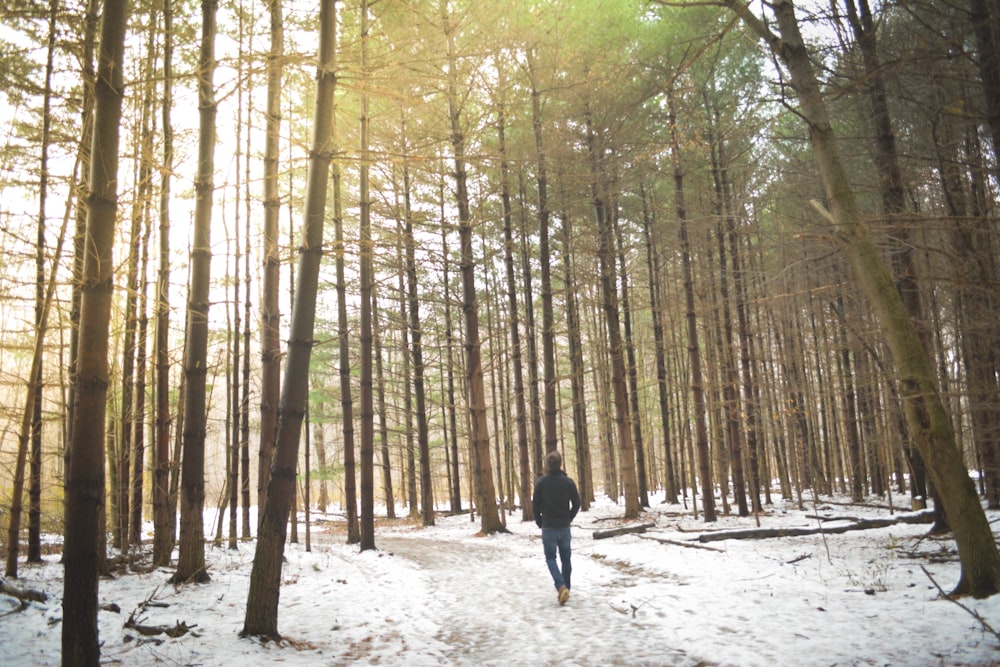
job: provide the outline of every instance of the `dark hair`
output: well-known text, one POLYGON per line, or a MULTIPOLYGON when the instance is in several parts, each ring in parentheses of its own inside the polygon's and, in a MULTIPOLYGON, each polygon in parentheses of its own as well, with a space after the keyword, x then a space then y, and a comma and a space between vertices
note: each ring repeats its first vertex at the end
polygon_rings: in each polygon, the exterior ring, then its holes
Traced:
POLYGON ((556 472, 562 469, 562 456, 557 450, 552 450, 546 456, 546 468, 548 472, 556 472))

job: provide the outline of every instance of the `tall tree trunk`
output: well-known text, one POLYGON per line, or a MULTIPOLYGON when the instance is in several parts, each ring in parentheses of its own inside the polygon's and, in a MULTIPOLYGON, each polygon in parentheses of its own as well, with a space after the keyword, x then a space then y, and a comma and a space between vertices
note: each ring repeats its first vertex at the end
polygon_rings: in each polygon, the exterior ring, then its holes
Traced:
POLYGON ((434 500, 431 474, 428 418, 426 406, 425 373, 422 344, 422 329, 419 308, 418 283, 413 217, 410 200, 412 187, 406 159, 408 152, 406 145, 406 126, 404 118, 403 127, 403 203, 404 237, 409 325, 413 378, 417 431, 417 442, 419 454, 421 494, 421 509, 424 526, 434 526, 434 500))
POLYGON ((856 387, 857 375, 853 360, 852 350, 847 338, 846 325, 847 316, 844 310, 844 299, 842 293, 838 293, 836 301, 831 304, 831 308, 838 314, 840 323, 836 331, 836 336, 840 374, 840 392, 844 403, 842 415, 843 423, 843 431, 846 439, 848 459, 850 466, 849 470, 851 495, 853 501, 861 502, 864 495, 864 475, 861 450, 861 439, 858 430, 858 416, 856 387))
POLYGON ((265 505, 271 465, 276 441, 280 390, 280 308, 279 303, 280 281, 280 252, 278 244, 280 203, 278 165, 280 152, 282 76, 283 72, 284 38, 282 0, 268 0, 270 23, 270 49, 267 59, 267 88, 265 146, 263 161, 264 216, 263 243, 263 273, 261 301, 261 414, 258 465, 257 501, 259 509, 265 505))
POLYGON ((511 362, 513 369, 513 393, 519 468, 522 521, 533 521, 533 510, 531 500, 533 485, 532 465, 528 434, 528 420, 525 394, 520 319, 514 259, 514 241, 513 236, 509 165, 507 154, 505 104, 497 103, 498 113, 497 124, 500 180, 499 184, 502 210, 504 242, 504 259, 510 340, 511 362))
MULTIPOLYGON (((113 491, 115 498, 112 515, 114 543, 123 553, 127 553, 130 545, 130 500, 133 445, 135 366, 136 350, 139 259, 144 211, 144 202, 149 196, 149 174, 152 156, 150 118, 152 92, 147 85, 141 105, 139 125, 139 156, 135 163, 138 169, 134 175, 137 185, 137 194, 134 198, 130 214, 131 227, 128 237, 129 249, 126 274, 124 328, 122 349, 120 414, 117 432, 117 487, 113 491)), ((141 71, 151 72, 152 30, 147 37, 146 62, 140 67, 141 71)))
POLYGON ((539 395, 537 339, 535 321, 533 282, 527 216, 526 196, 523 169, 518 172, 519 191, 518 191, 520 231, 519 257, 521 264, 523 305, 525 316, 525 336, 527 344, 528 388, 528 402, 530 418, 530 437, 533 465, 536 475, 544 474, 544 459, 541 409, 541 399, 539 395))
MULTIPOLYGON (((508 491, 513 495, 512 489, 504 483, 504 464, 501 454, 501 441, 509 442, 509 433, 506 427, 506 402, 500 397, 508 395, 498 385, 498 375, 504 372, 505 360, 506 356, 503 349, 497 350, 495 345, 490 344, 490 386, 492 410, 493 444, 497 494, 499 501, 499 513, 501 524, 506 528, 506 518, 510 509, 508 491)), ((496 285, 498 280, 495 267, 484 267, 484 283, 486 318, 486 331, 494 331, 493 313, 498 309, 496 298, 496 285)), ((487 244, 481 233, 483 252, 486 257, 487 244)))
POLYGON ((628 383, 629 410, 628 415, 629 425, 632 430, 633 445, 635 453, 635 465, 640 507, 649 507, 646 458, 640 414, 638 369, 632 323, 632 312, 625 244, 621 223, 617 211, 618 207, 614 206, 611 214, 617 260, 614 265, 619 267, 621 298, 621 307, 623 315, 624 334, 623 343, 625 348, 626 372, 628 383))
MULTIPOLYGON (((714 478, 717 482, 722 514, 728 515, 732 512, 729 501, 730 487, 730 475, 732 471, 734 492, 739 495, 744 482, 741 469, 737 475, 737 467, 732 450, 734 445, 741 446, 743 441, 739 438, 734 442, 730 436, 735 429, 725 404, 726 400, 724 365, 723 358, 732 357, 732 350, 726 350, 727 354, 723 354, 723 338, 722 319, 720 315, 719 292, 715 285, 716 273, 711 268, 716 256, 712 243, 712 232, 706 228, 704 238, 705 266, 710 268, 705 271, 707 303, 700 323, 701 335, 706 342, 703 360, 706 371, 705 382, 709 415, 708 421, 710 442, 717 442, 721 445, 711 448, 715 463, 714 478)), ((738 459, 742 464, 742 453, 738 459)))
MULTIPOLYGON (((298 488, 293 479, 290 490, 290 496, 288 505, 289 539, 290 543, 298 543, 298 500, 297 496, 298 488)), ((293 262, 288 262, 288 305, 289 311, 294 313, 295 296, 296 292, 295 275, 297 265, 293 262)), ((295 206, 288 206, 288 242, 290 249, 295 243, 295 206)), ((354 525, 356 530, 356 503, 353 508, 354 525)), ((289 188, 291 190, 292 170, 288 170, 289 174, 289 188)), ((279 400, 279 423, 281 419, 281 405, 279 400)), ((277 452, 277 436, 276 434, 275 448, 277 452)), ((297 471, 298 464, 294 461, 294 466, 297 471)), ((272 471, 274 466, 272 461, 272 471)))
POLYGON ((759 513, 761 509, 760 493, 761 489, 761 479, 758 430, 758 390, 754 381, 749 316, 747 311, 748 291, 746 276, 741 255, 731 197, 731 186, 728 174, 728 163, 723 143, 720 147, 720 162, 723 167, 722 175, 728 248, 733 276, 739 345, 746 432, 746 466, 749 470, 751 505, 754 512, 759 513))
MULTIPOLYGON (((147 345, 149 319, 148 314, 148 282, 149 245, 152 229, 152 221, 150 215, 151 201, 146 197, 143 206, 143 219, 144 231, 141 241, 137 313, 138 320, 136 350, 133 422, 133 446, 130 496, 130 510, 129 527, 130 543, 137 546, 142 543, 143 487, 146 453, 145 423, 146 419, 147 345)), ((151 180, 151 169, 145 172, 144 180, 151 180)), ((147 155, 152 165, 152 145, 147 155)))
POLYGON ((371 225, 371 204, 369 186, 369 97, 367 87, 371 80, 368 52, 369 39, 368 30, 368 0, 361 2, 361 49, 362 89, 360 191, 360 301, 360 422, 361 426, 360 459, 360 493, 361 509, 359 539, 361 551, 375 549, 374 522, 374 409, 373 393, 372 324, 372 296, 374 281, 373 258, 374 253, 371 225))
POLYGON ((675 205, 679 226, 679 236, 685 297, 689 365, 690 369, 698 469, 701 483, 704 522, 713 522, 717 520, 714 500, 713 481, 706 420, 707 411, 705 401, 700 347, 698 339, 691 257, 681 155, 672 88, 667 91, 668 107, 668 121, 670 126, 675 188, 675 205))
POLYGON ((161 114, 162 118, 163 168, 161 175, 159 207, 159 250, 156 295, 156 328, 154 346, 155 370, 155 410, 154 461, 152 496, 154 528, 153 563, 159 566, 169 565, 174 543, 174 523, 173 504, 170 499, 170 356, 169 352, 170 280, 170 199, 173 162, 173 132, 171 118, 173 91, 173 13, 171 0, 162 0, 164 28, 163 57, 163 84, 161 114))
POLYGON ((574 433, 577 455, 577 482, 581 499, 581 509, 587 511, 594 500, 593 476, 587 414, 585 370, 576 282, 577 278, 573 258, 571 217, 567 214, 562 214, 562 257, 568 345, 569 345, 573 410, 574 433))
MULTIPOLYGON (((229 334, 232 347, 230 353, 232 365, 230 388, 231 394, 229 403, 230 439, 228 490, 229 519, 227 547, 232 550, 237 549, 238 535, 238 516, 240 492, 241 394, 242 369, 249 361, 242 356, 241 341, 242 324, 240 296, 240 267, 243 250, 240 240, 240 224, 243 211, 244 184, 240 167, 245 147, 243 138, 244 92, 241 86, 237 92, 236 109, 235 154, 233 158, 236 169, 234 188, 232 241, 234 250, 232 275, 232 326, 229 334)), ((245 46, 245 14, 241 4, 236 7, 238 44, 237 59, 237 77, 242 80, 244 76, 245 46)), ((246 254, 250 253, 249 244, 246 248, 246 254)))
POLYGON ((792 84, 800 103, 800 113, 806 122, 830 206, 829 215, 838 228, 837 240, 879 320, 896 363, 901 395, 908 423, 923 457, 931 462, 930 473, 956 539, 962 571, 955 592, 984 597, 1000 591, 1000 554, 958 447, 950 418, 937 391, 934 371, 886 264, 881 258, 862 219, 815 74, 803 43, 792 3, 784 0, 772 6, 780 33, 779 38, 739 0, 731 0, 728 4, 767 44, 789 69, 792 84))
MULTIPOLYGON (((227 465, 228 479, 227 483, 229 516, 227 545, 229 549, 237 549, 237 524, 239 489, 239 432, 241 357, 240 335, 242 320, 240 314, 239 289, 239 267, 241 256, 238 227, 239 213, 235 213, 236 230, 233 236, 234 249, 233 285, 232 320, 228 337, 230 347, 231 369, 229 387, 230 391, 228 411, 229 430, 228 435, 230 446, 227 465)), ((237 130, 237 145, 240 145, 241 131, 237 130)), ((234 203, 238 212, 240 194, 234 203)), ((240 157, 238 153, 236 157, 237 163, 240 157)), ((238 111, 238 115, 242 115, 242 111, 238 111)))
MULTIPOLYGON (((35 323, 37 332, 41 327, 46 295, 44 261, 45 246, 46 208, 48 193, 49 146, 51 141, 51 119, 50 115, 56 38, 56 25, 59 5, 56 0, 49 2, 46 54, 45 81, 43 100, 43 112, 38 204, 39 208, 36 249, 36 284, 35 323)), ((28 549, 27 562, 41 562, 41 490, 42 428, 43 394, 42 369, 40 365, 37 378, 32 378, 37 384, 33 398, 31 428, 31 450, 29 472, 28 549)))
POLYGON ((449 257, 448 226, 445 222, 445 209, 444 186, 442 182, 439 192, 443 265, 442 270, 442 282, 444 287, 445 333, 447 388, 446 394, 447 414, 449 425, 451 460, 451 477, 452 487, 450 491, 452 513, 462 512, 461 481, 458 442, 457 411, 454 372, 455 365, 454 354, 454 340, 451 307, 451 290, 449 272, 450 262, 449 257))
MULTIPOLYGON (((703 94, 708 122, 708 135, 714 190, 713 211, 717 219, 715 233, 718 245, 719 283, 718 294, 721 317, 716 326, 721 326, 717 346, 719 357, 722 400, 726 435, 732 472, 733 492, 739 516, 749 516, 749 511, 746 500, 746 485, 744 463, 744 438, 741 419, 744 412, 740 395, 738 390, 739 378, 735 360, 735 342, 732 309, 733 299, 729 290, 730 278, 736 270, 730 268, 726 246, 724 189, 722 138, 716 135, 719 121, 707 92, 703 94)), ((720 470, 720 482, 725 486, 725 470, 720 470)), ((721 499, 727 514, 725 487, 721 499)))
MULTIPOLYGON (((404 433, 408 515, 415 519, 419 514, 417 459, 418 455, 415 447, 414 428, 414 416, 413 385, 411 381, 410 328, 402 325, 399 332, 402 361, 400 374, 403 379, 403 407, 404 433)), ((397 292, 399 299, 399 322, 404 323, 408 322, 405 256, 403 237, 402 220, 396 220, 396 253, 398 270, 397 275, 397 292)))
POLYGON ((332 150, 335 78, 336 28, 336 0, 323 0, 320 6, 319 53, 312 143, 303 227, 303 238, 298 261, 298 284, 289 334, 287 371, 284 376, 276 447, 250 580, 245 619, 241 635, 279 637, 277 625, 281 572, 287 523, 294 488, 302 423, 308 400, 308 372, 313 342, 319 270, 322 257, 323 233, 332 150))
POLYGON ((611 390, 609 353, 608 355, 606 336, 601 334, 602 329, 606 331, 606 326, 600 311, 601 305, 599 295, 590 293, 587 300, 591 304, 588 337, 594 343, 594 361, 591 365, 592 371, 592 385, 596 388, 598 409, 597 418, 599 422, 604 491, 606 495, 617 503, 620 498, 620 488, 616 452, 615 426, 612 415, 613 396, 611 390))
POLYGON ((537 70, 530 48, 526 53, 531 89, 532 124, 537 164, 536 182, 538 203, 537 215, 539 227, 539 253, 541 288, 542 316, 544 452, 549 452, 558 449, 558 438, 556 418, 556 385, 553 300, 551 274, 548 190, 547 159, 543 132, 541 94, 538 89, 537 70))
MULTIPOLYGON (((742 408, 737 387, 739 380, 734 358, 733 344, 734 340, 729 285, 729 274, 723 226, 720 220, 716 228, 719 258, 719 308, 721 312, 721 330, 718 343, 722 400, 722 407, 726 429, 726 440, 729 448, 729 461, 731 465, 734 498, 739 516, 745 517, 749 515, 746 499, 746 487, 744 469, 743 434, 741 420, 742 408)), ((722 499, 727 514, 725 488, 723 488, 722 499)), ((724 469, 720 471, 720 481, 724 476, 724 469)), ((717 215, 722 215, 721 202, 717 215)), ((713 146, 713 161, 715 161, 715 151, 713 146)))
MULTIPOLYGON (((121 499, 119 503, 122 553, 126 553, 131 544, 141 544, 142 486, 145 453, 144 428, 146 355, 146 272, 148 260, 148 242, 151 229, 150 215, 153 162, 153 125, 155 90, 150 82, 142 92, 138 164, 137 191, 132 213, 133 221, 129 263, 126 308, 126 335, 123 366, 122 419, 122 461, 132 469, 123 468, 121 478, 121 499)), ((151 81, 155 67, 157 22, 154 18, 147 32, 145 60, 140 70, 146 74, 142 78, 151 81)))
POLYGON ((324 513, 327 512, 329 501, 329 494, 327 481, 329 468, 326 456, 326 446, 324 425, 317 421, 312 421, 312 443, 316 450, 317 460, 317 468, 320 474, 320 483, 319 496, 316 504, 316 508, 324 513))
POLYGON ((128 3, 123 0, 106 0, 103 11, 95 93, 95 128, 93 139, 84 263, 78 357, 78 384, 77 407, 74 417, 66 481, 67 509, 63 558, 64 568, 63 620, 61 648, 64 667, 98 667, 100 660, 97 615, 100 517, 104 491, 104 462, 103 449, 108 379, 108 336, 113 285, 112 251, 117 211, 119 132, 123 94, 123 62, 124 42, 128 19, 128 3))
POLYGON ((479 486, 479 509, 481 533, 490 534, 504 530, 497 508, 495 488, 490 460, 489 439, 479 329, 472 227, 465 163, 465 144, 457 86, 458 76, 458 56, 455 45, 455 35, 457 27, 449 13, 447 0, 440 0, 440 13, 447 42, 448 79, 447 84, 447 95, 456 184, 456 198, 459 220, 463 306, 465 325, 466 374, 471 423, 471 444, 474 457, 475 478, 479 486))
POLYGON ((172 578, 172 582, 204 581, 209 578, 205 565, 203 512, 205 495, 205 448, 207 413, 206 391, 207 371, 208 319, 210 301, 211 227, 214 181, 214 156, 216 129, 216 106, 214 89, 216 18, 218 8, 216 0, 203 0, 201 44, 198 69, 199 123, 198 171, 195 180, 196 195, 191 256, 191 283, 184 360, 187 381, 184 411, 183 452, 180 504, 181 515, 179 553, 177 569, 172 578))
POLYGON ((601 294, 611 365, 611 383, 620 456, 619 460, 625 503, 625 519, 637 518, 641 510, 636 473, 636 456, 630 427, 624 342, 622 337, 615 277, 614 226, 613 216, 607 204, 607 195, 600 177, 602 173, 601 156, 589 111, 587 117, 587 143, 591 174, 591 190, 596 222, 599 232, 599 257, 601 294))
POLYGON ((383 351, 381 340, 381 330, 377 289, 374 289, 372 297, 373 339, 375 362, 377 401, 377 406, 379 418, 380 442, 383 487, 386 509, 386 518, 391 519, 396 518, 391 461, 389 447, 388 429, 383 351))
POLYGON ((81 139, 78 145, 80 176, 76 196, 77 202, 73 243, 73 253, 70 322, 71 331, 68 370, 70 380, 67 398, 67 428, 63 444, 64 448, 63 455, 65 467, 69 467, 69 449, 76 412, 76 398, 78 391, 78 369, 79 329, 85 250, 84 246, 90 194, 91 155, 94 127, 94 91, 96 76, 94 68, 94 52, 96 48, 100 17, 98 6, 100 0, 87 0, 84 21, 84 31, 81 56, 82 64, 83 94, 81 116, 81 139))
MULTIPOLYGON (((244 232, 246 252, 244 256, 244 312, 242 384, 242 393, 240 401, 240 489, 242 509, 242 538, 248 541, 251 537, 251 525, 250 518, 251 502, 250 479, 250 391, 251 311, 252 307, 251 284, 254 278, 251 274, 251 236, 253 221, 252 210, 255 205, 251 192, 252 138, 248 131, 245 149, 245 189, 244 197, 245 209, 244 213, 245 225, 244 232)), ((247 111, 248 117, 253 117, 255 111, 252 96, 247 111)))
POLYGON ((344 449, 344 475, 345 508, 347 516, 347 544, 356 544, 361 540, 357 509, 355 473, 355 452, 353 391, 351 383, 349 325, 347 311, 346 277, 345 273, 346 255, 346 247, 343 227, 341 174, 339 165, 335 160, 332 164, 333 212, 335 239, 334 249, 338 300, 338 368, 341 402, 342 433, 344 449))
POLYGON ((649 198, 644 185, 640 183, 640 191, 642 202, 643 234, 649 279, 649 295, 653 327, 658 396, 663 442, 665 500, 670 503, 676 503, 680 492, 676 468, 674 463, 670 424, 669 394, 664 329, 663 301, 661 296, 662 274, 660 260, 652 234, 654 219, 649 207, 649 198))
MULTIPOLYGON (((749 484, 752 510, 756 513, 761 511, 760 498, 761 484, 758 427, 757 389, 755 385, 751 351, 749 316, 747 310, 748 293, 747 278, 736 228, 736 218, 729 158, 725 138, 720 135, 713 142, 716 147, 714 158, 717 171, 720 212, 725 222, 725 230, 720 237, 720 256, 728 253, 732 279, 733 303, 736 313, 736 337, 738 341, 740 372, 737 376, 742 378, 742 406, 741 411, 744 416, 745 447, 740 465, 745 476, 749 470, 749 484)), ((720 113, 717 104, 713 101, 707 104, 714 128, 721 128, 720 113)), ((730 318, 726 346, 735 346, 730 318)), ((741 511, 743 501, 741 495, 741 511)))
MULTIPOLYGON (((311 444, 310 435, 311 431, 310 424, 310 412, 308 406, 308 399, 307 397, 303 431, 304 429, 305 442, 303 462, 304 467, 303 492, 302 490, 303 502, 303 510, 305 533, 305 552, 311 552, 311 523, 310 519, 311 487, 311 469, 310 458, 311 444)), ((306 392, 308 397, 309 388, 307 384, 306 392)))

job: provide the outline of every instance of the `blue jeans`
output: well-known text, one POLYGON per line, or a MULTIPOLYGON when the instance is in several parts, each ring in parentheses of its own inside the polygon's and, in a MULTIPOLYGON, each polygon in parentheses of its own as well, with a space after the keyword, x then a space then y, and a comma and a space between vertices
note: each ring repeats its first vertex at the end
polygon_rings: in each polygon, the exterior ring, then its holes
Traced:
POLYGON ((544 553, 547 565, 557 590, 563 586, 571 589, 570 580, 572 570, 571 563, 571 532, 569 527, 563 528, 542 528, 542 540, 544 553), (561 571, 556 559, 557 551, 561 562, 561 571))

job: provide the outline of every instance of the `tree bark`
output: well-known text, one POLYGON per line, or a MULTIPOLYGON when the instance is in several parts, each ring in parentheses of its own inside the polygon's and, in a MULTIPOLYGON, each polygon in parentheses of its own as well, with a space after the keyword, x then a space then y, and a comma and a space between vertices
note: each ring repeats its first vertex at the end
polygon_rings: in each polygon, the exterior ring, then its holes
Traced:
POLYGON ((510 189, 510 178, 506 137, 506 111, 503 102, 497 104, 498 110, 497 124, 500 180, 499 185, 502 211, 504 244, 504 259, 511 361, 513 377, 514 418, 518 453, 522 521, 533 521, 533 509, 531 499, 533 484, 533 477, 528 432, 528 420, 525 393, 521 334, 514 255, 514 246, 510 189))
MULTIPOLYGON (((378 413, 380 422, 379 431, 383 487, 386 509, 386 518, 391 519, 396 518, 391 459, 389 450, 387 412, 384 367, 382 355, 381 330, 378 302, 378 293, 375 289, 372 296, 373 338, 375 365, 378 413)), ((325 484, 322 489, 325 493, 325 484)))
POLYGON ((369 143, 369 96, 367 87, 371 81, 369 58, 369 33, 368 0, 363 0, 360 9, 361 66, 362 74, 361 107, 360 222, 360 357, 359 361, 360 379, 360 503, 361 509, 357 537, 362 551, 375 549, 374 520, 374 415, 372 337, 372 295, 374 287, 373 257, 374 253, 371 225, 371 203, 369 181, 370 148, 369 143))
POLYGON ((577 456, 577 482, 581 499, 581 509, 587 511, 594 500, 593 476, 587 414, 585 371, 578 300, 576 288, 576 272, 574 266, 571 239, 572 224, 569 214, 562 214, 562 257, 567 328, 566 334, 569 348, 571 385, 573 408, 574 437, 577 456))
POLYGON ((346 247, 343 227, 341 174, 339 164, 335 161, 331 164, 333 196, 333 215, 335 239, 334 248, 336 279, 336 289, 338 297, 337 323, 338 331, 338 369, 341 409, 341 424, 344 452, 344 477, 345 508, 347 516, 347 543, 356 545, 360 540, 360 527, 358 522, 355 475, 355 433, 353 399, 353 390, 351 380, 349 336, 345 266, 346 262, 346 247))
MULTIPOLYGON (((144 231, 141 241, 137 313, 138 318, 136 350, 133 422, 133 446, 130 496, 129 503, 130 510, 129 527, 130 544, 138 546, 142 544, 142 533, 144 474, 146 466, 146 439, 145 435, 146 415, 146 387, 148 359, 147 346, 149 322, 148 311, 148 283, 149 243, 152 231, 152 222, 149 209, 152 203, 147 200, 143 205, 144 231)), ((151 170, 146 170, 144 179, 151 179, 151 170)), ((148 157, 152 165, 152 145, 148 157)))
POLYGON ((624 332, 623 343, 625 350, 626 374, 628 385, 629 426, 632 431, 637 487, 640 507, 649 507, 646 458, 640 414, 638 371, 632 321, 632 311, 628 269, 622 229, 615 205, 611 223, 615 239, 615 266, 619 267, 620 278, 615 282, 620 282, 621 298, 620 302, 623 315, 623 328, 624 332))
POLYGON ((523 168, 518 170, 518 199, 520 203, 519 222, 520 237, 519 242, 519 256, 522 279, 522 305, 525 318, 525 332, 528 378, 527 382, 528 394, 527 400, 529 415, 530 440, 533 468, 536 475, 543 474, 544 450, 541 405, 541 399, 539 392, 537 337, 535 320, 533 278, 531 263, 526 197, 523 168))
POLYGON ((320 6, 318 66, 312 143, 303 227, 303 242, 299 253, 297 286, 288 344, 287 367, 283 382, 276 447, 250 580, 245 619, 241 636, 280 637, 277 627, 281 572, 288 517, 294 490, 301 430, 308 400, 308 372, 313 342, 319 272, 322 256, 323 231, 327 200, 329 171, 332 158, 332 134, 334 107, 336 35, 336 0, 323 0, 320 6))
MULTIPOLYGON (((49 147, 51 142, 51 107, 57 20, 59 4, 56 0, 49 1, 48 16, 45 77, 45 91, 43 96, 42 145, 38 199, 39 209, 36 250, 36 292, 35 315, 36 331, 41 327, 46 298, 44 250, 45 250, 46 209, 48 194, 49 147)), ((31 448, 29 475, 28 544, 27 562, 38 562, 42 561, 41 548, 42 443, 43 383, 40 367, 32 407, 31 448)), ((68 217, 61 233, 64 237, 68 217)))
POLYGON ((282 0, 268 0, 270 22, 270 49, 267 59, 267 90, 265 151, 263 160, 264 218, 263 241, 263 274, 261 300, 261 412, 257 496, 258 508, 265 505, 271 465, 276 441, 278 407, 280 399, 280 310, 279 301, 280 267, 281 263, 278 244, 280 197, 278 186, 278 167, 280 148, 281 118, 281 99, 284 47, 282 0))
POLYGON ((63 559, 64 569, 63 621, 61 646, 63 667, 98 667, 100 660, 97 614, 99 551, 98 531, 104 529, 99 521, 105 488, 103 450, 108 378, 108 337, 113 284, 112 251, 116 219, 121 108, 123 96, 123 62, 124 42, 128 19, 128 3, 123 0, 106 0, 103 11, 95 93, 95 117, 90 178, 91 192, 88 204, 78 357, 78 394, 70 447, 66 486, 67 510, 63 559))
POLYGON ((497 508, 495 488, 490 460, 488 424, 486 409, 484 378, 482 365, 475 277, 475 264, 472 241, 473 235, 465 162, 465 141, 461 121, 461 110, 457 88, 458 74, 457 70, 458 60, 455 43, 456 28, 448 9, 448 0, 440 0, 440 13, 447 42, 448 77, 447 94, 456 187, 456 203, 458 207, 463 305, 465 328, 466 376, 470 414, 474 474, 479 487, 479 509, 481 533, 490 534, 504 530, 497 508))
POLYGON ((534 144, 537 164, 536 181, 538 207, 537 214, 539 229, 539 252, 542 311, 542 337, 544 453, 558 449, 558 438, 556 420, 556 394, 553 298, 551 275, 550 244, 550 212, 548 202, 548 188, 547 159, 543 132, 541 94, 538 88, 536 68, 532 52, 529 48, 526 53, 531 91, 531 107, 534 144))
POLYGON ((206 568, 204 551, 205 445, 207 417, 206 391, 207 371, 208 322, 210 300, 211 260, 211 231, 214 179, 214 156, 216 132, 216 106, 214 85, 217 0, 203 0, 201 43, 198 72, 199 126, 198 168, 195 183, 196 196, 191 257, 191 279, 184 361, 187 382, 184 415, 183 458, 181 476, 180 508, 181 512, 179 553, 177 569, 172 578, 172 582, 205 581, 209 578, 206 568))
POLYGON ((451 485, 450 494, 452 512, 457 513, 462 512, 461 479, 458 440, 457 412, 454 370, 454 340, 451 307, 452 300, 449 273, 450 262, 449 258, 448 227, 445 221, 445 208, 444 187, 442 182, 440 190, 442 257, 443 257, 442 280, 444 287, 444 299, 445 333, 447 388, 446 392, 447 414, 450 438, 449 445, 451 453, 451 485))
MULTIPOLYGON (((430 441, 426 403, 425 376, 422 341, 423 337, 419 306, 418 279, 413 217, 410 201, 412 188, 409 170, 405 157, 409 154, 408 148, 404 145, 403 178, 403 211, 405 256, 407 283, 407 295, 410 336, 410 353, 412 361, 413 388, 415 403, 415 417, 417 428, 417 444, 419 456, 420 491, 421 511, 424 526, 434 526, 434 499, 430 458, 430 441)), ((406 135, 405 120, 403 126, 404 144, 406 135)))
POLYGON ((122 408, 122 459, 132 468, 123 471, 119 508, 122 513, 120 521, 123 553, 132 545, 141 543, 142 496, 145 452, 144 427, 146 372, 147 294, 148 244, 151 232, 151 196, 153 161, 153 116, 155 93, 152 78, 148 73, 154 69, 157 20, 153 20, 146 36, 146 54, 141 69, 148 83, 142 93, 138 163, 137 194, 132 213, 133 224, 130 248, 127 307, 132 309, 131 315, 126 313, 126 339, 131 335, 132 340, 124 346, 122 408), (131 403, 127 409, 123 402, 127 400, 131 403))
POLYGON ((163 169, 161 175, 159 209, 159 250, 156 292, 156 328, 154 346, 155 370, 155 409, 154 460, 152 495, 154 530, 153 563, 161 567, 169 564, 174 543, 173 505, 170 501, 170 352, 169 348, 170 286, 170 198, 173 163, 173 132, 171 118, 173 91, 173 13, 171 0, 162 0, 162 12, 164 22, 162 116, 163 169))

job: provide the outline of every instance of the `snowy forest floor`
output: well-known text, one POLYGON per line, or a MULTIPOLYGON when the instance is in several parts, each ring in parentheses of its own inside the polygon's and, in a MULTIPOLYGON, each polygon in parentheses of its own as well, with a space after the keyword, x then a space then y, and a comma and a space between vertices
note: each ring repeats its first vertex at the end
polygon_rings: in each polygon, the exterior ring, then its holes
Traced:
MULTIPOLYGON (((602 499, 577 517, 573 529, 573 593, 567 605, 560 607, 543 560, 539 530, 516 514, 507 518, 510 533, 477 537, 478 525, 466 515, 438 516, 432 528, 404 519, 378 521, 375 552, 344 544, 343 517, 325 513, 311 528, 311 551, 302 543, 286 545, 279 615, 280 643, 240 638, 254 543, 239 543, 237 550, 208 546, 209 584, 167 585, 170 570, 121 573, 100 582, 100 603, 109 607, 99 613, 103 665, 255 666, 285 663, 311 667, 359 664, 402 665, 505 665, 796 666, 1000 666, 1000 600, 942 599, 934 582, 947 590, 958 581, 959 567, 953 539, 928 537, 928 524, 899 523, 876 529, 761 539, 729 539, 700 543, 697 536, 757 528, 754 517, 725 516, 707 525, 689 510, 651 497, 651 505, 637 523, 656 524, 644 533, 595 540, 595 532, 623 526, 621 507, 602 499), (181 622, 191 629, 177 637, 141 634, 129 625, 180 627, 181 622)), ((16 587, 46 592, 49 600, 20 607, 16 598, 0 595, 0 666, 58 665, 61 629, 62 567, 57 553, 38 565, 21 565, 16 587)), ((899 517, 882 504, 854 505, 822 499, 803 510, 791 502, 768 508, 759 519, 762 529, 838 528, 860 520, 899 517)), ((208 512, 205 526, 214 526, 214 512, 208 512)))

